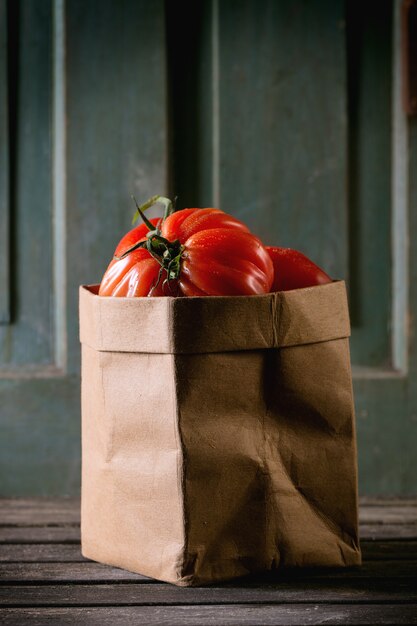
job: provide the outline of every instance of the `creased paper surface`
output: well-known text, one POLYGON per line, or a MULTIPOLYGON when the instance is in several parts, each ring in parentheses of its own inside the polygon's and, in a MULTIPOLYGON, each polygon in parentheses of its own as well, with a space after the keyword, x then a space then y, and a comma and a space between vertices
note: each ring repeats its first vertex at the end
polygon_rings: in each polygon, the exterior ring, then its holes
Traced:
POLYGON ((343 566, 359 564, 356 450, 348 338, 350 331, 344 282, 336 281, 330 285, 247 298, 99 298, 91 287, 80 289, 80 327, 82 346, 83 473, 82 478, 82 551, 86 557, 181 585, 198 585, 279 567, 298 566, 343 566))

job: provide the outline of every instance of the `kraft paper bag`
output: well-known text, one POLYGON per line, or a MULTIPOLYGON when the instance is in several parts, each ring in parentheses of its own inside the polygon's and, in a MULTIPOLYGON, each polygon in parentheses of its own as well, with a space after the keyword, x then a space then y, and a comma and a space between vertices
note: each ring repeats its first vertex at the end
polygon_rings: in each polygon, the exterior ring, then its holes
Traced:
POLYGON ((97 286, 80 288, 80 326, 82 349, 82 554, 88 558, 179 585, 200 585, 282 567, 317 566, 349 566, 361 564, 357 517, 357 465, 349 347, 350 326, 344 281, 336 281, 325 285, 252 297, 150 298, 99 298, 97 286))

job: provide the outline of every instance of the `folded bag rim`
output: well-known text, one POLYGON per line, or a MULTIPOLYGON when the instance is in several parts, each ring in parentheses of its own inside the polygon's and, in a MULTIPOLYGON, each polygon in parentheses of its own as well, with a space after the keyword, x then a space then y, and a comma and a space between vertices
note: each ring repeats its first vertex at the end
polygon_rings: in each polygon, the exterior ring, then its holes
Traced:
POLYGON ((349 337, 351 333, 345 281, 337 280, 330 283, 299 289, 252 296, 222 296, 139 298, 102 297, 98 295, 98 285, 84 285, 80 287, 80 341, 101 352, 129 352, 179 354, 190 354, 278 348, 316 343, 349 337))

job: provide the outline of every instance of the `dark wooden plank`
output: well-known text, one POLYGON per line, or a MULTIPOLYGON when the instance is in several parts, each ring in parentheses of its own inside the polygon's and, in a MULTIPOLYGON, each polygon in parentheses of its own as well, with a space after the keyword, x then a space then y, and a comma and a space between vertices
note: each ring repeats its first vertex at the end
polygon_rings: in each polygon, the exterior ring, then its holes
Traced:
POLYGON ((361 567, 343 568, 300 568, 282 569, 259 576, 259 580, 310 580, 325 579, 329 580, 342 579, 351 579, 404 578, 417 576, 417 561, 385 560, 366 561, 361 567))
MULTIPOLYGON (((81 548, 79 543, 59 543, 11 543, 0 546, 0 562, 78 562, 87 560, 81 554, 81 548)), ((371 560, 417 560, 417 541, 384 541, 366 542, 361 543, 363 557, 364 561, 371 560)))
POLYGON ((389 559, 398 560, 417 560, 417 541, 394 541, 361 541, 362 556, 364 561, 375 560, 385 560, 389 559))
POLYGON ((27 543, 63 543, 80 544, 80 527, 78 526, 40 527, 0 527, 0 543, 16 543, 20 544, 27 543))
POLYGON ((361 524, 375 523, 388 524, 396 524, 413 523, 417 524, 417 507, 406 504, 397 504, 397 506, 388 507, 382 503, 378 506, 362 506, 359 510, 359 520, 361 524))
POLYGON ((365 524, 360 526, 360 534, 361 540, 367 540, 408 539, 417 540, 417 524, 365 524))
MULTIPOLYGON (((0 562, 77 562, 87 560, 81 555, 79 538, 63 543, 56 541, 34 541, 23 543, 9 541, 0 547, 0 562)), ((361 544, 363 560, 417 560, 417 541, 363 541, 361 544)), ((63 529, 50 529, 54 531, 63 529)))
MULTIPOLYGON (((72 526, 6 526, 2 527, 0 523, 0 543, 39 543, 52 542, 59 543, 80 543, 80 529, 78 525, 72 526)), ((417 540, 417 525, 413 524, 392 525, 370 524, 360 526, 360 533, 362 541, 367 541, 394 540, 398 539, 407 540, 417 540)))
POLYGON ((2 583, 9 582, 28 582, 43 581, 48 583, 57 582, 112 582, 120 580, 131 580, 136 581, 147 580, 146 577, 117 568, 112 567, 93 562, 86 562, 84 563, 44 563, 0 564, 0 580, 2 583))
POLYGON ((284 582, 259 586, 247 583, 195 588, 184 588, 166 584, 139 585, 133 584, 69 585, 34 585, 0 586, 0 606, 102 606, 145 605, 150 604, 161 605, 184 604, 225 604, 314 603, 376 603, 380 602, 395 603, 409 603, 417 601, 417 592, 415 581, 411 579, 401 579, 397 581, 390 579, 380 579, 375 581, 361 580, 316 581, 284 582))
MULTIPOLYGON (((48 541, 76 541, 80 536, 78 527, 80 519, 80 507, 78 498, 68 499, 14 499, 2 500, 0 504, 0 542, 8 541, 26 543, 48 541)), ((365 540, 410 539, 417 540, 417 522, 416 518, 417 508, 415 500, 367 500, 362 503, 360 510, 360 537, 365 540)))
POLYGON ((403 506, 417 508, 417 498, 410 498, 402 496, 397 497, 377 496, 379 497, 371 496, 360 496, 359 501, 360 511, 372 507, 381 507, 381 506, 385 509, 394 507, 395 508, 403 506))
POLYGON ((360 498, 359 517, 360 533, 361 539, 394 539, 398 538, 405 539, 417 539, 417 501, 413 499, 360 498))
MULTIPOLYGON (((51 507, 52 509, 73 507, 75 509, 79 509, 80 505, 80 497, 19 497, 17 498, 3 498, 0 500, 2 508, 6 508, 11 510, 16 508, 20 509, 27 508, 31 509, 40 507, 44 508, 51 507)), ((386 510, 389 513, 389 509, 414 509, 417 516, 417 499, 400 497, 396 498, 360 496, 359 501, 359 510, 360 516, 369 509, 382 509, 382 516, 386 510)))
MULTIPOLYGON (((34 583, 41 581, 50 583, 57 582, 112 582, 116 580, 143 580, 147 577, 120 569, 88 561, 81 563, 0 563, 0 580, 4 583, 34 583)), ((344 569, 322 568, 302 568, 284 569, 271 573, 263 574, 251 580, 263 583, 274 581, 307 580, 327 579, 332 580, 342 578, 346 579, 361 578, 365 579, 374 578, 405 578, 415 576, 417 571, 417 561, 403 561, 387 560, 385 561, 369 561, 361 567, 344 569)))
POLYGON ((80 524, 80 502, 79 498, 63 498, 59 499, 45 498, 21 499, 3 499, 0 503, 0 526, 43 526, 80 524))
MULTIPOLYGON (((80 523, 80 498, 73 498, 6 498, 0 500, 0 524, 17 524, 62 523, 80 523)), ((377 499, 361 498, 359 510, 359 519, 361 524, 390 524, 417 523, 417 499, 377 499)))
POLYGON ((7 9, 6 0, 0 0, 0 324, 6 324, 10 322, 10 241, 9 233, 10 221, 9 187, 9 126, 8 103, 8 65, 7 42, 7 9))
POLYGON ((308 604, 300 606, 276 605, 261 606, 257 605, 245 606, 234 605, 222 606, 182 606, 160 607, 151 606, 141 607, 71 608, 49 608, 3 609, 0 613, 0 621, 4 624, 22 624, 30 622, 31 626, 43 626, 47 624, 97 624, 101 626, 111 625, 144 624, 151 626, 167 625, 174 626, 205 626, 222 624, 224 626, 258 626, 304 624, 408 624, 417 624, 416 606, 411 604, 397 606, 376 604, 367 606, 327 605, 308 604))
POLYGON ((10 544, 0 546, 0 562, 68 562, 79 562, 88 561, 81 554, 80 544, 10 544))

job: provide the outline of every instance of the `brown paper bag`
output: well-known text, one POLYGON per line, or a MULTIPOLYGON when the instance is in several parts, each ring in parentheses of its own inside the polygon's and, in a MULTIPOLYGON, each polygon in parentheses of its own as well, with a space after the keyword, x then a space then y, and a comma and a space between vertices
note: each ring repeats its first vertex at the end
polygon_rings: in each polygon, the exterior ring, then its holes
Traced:
POLYGON ((80 311, 82 354, 82 554, 92 559, 180 585, 198 585, 285 566, 347 566, 360 564, 357 518, 357 473, 354 416, 348 337, 350 330, 344 281, 336 281, 322 286, 250 297, 154 298, 104 298, 97 295, 97 287, 80 288, 80 311))

